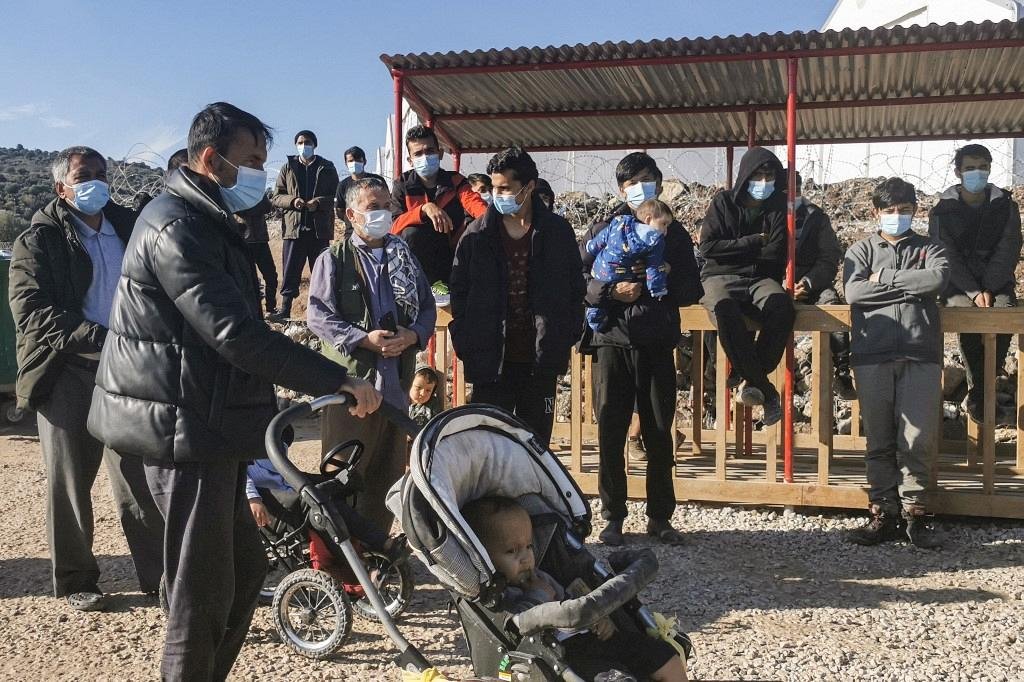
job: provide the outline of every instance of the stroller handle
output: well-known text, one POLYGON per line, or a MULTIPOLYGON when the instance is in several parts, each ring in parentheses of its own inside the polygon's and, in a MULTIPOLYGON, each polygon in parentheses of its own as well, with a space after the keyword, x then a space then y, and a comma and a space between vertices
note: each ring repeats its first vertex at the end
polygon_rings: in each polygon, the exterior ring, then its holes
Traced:
MULTIPOLYGON (((306 486, 316 482, 298 468, 288 458, 284 435, 285 430, 294 422, 332 405, 344 406, 353 404, 353 398, 351 394, 343 392, 314 398, 311 402, 294 404, 276 415, 269 424, 265 438, 265 447, 267 454, 273 465, 291 487, 298 492, 306 486)), ((377 411, 400 430, 410 436, 414 436, 420 431, 419 426, 402 411, 389 403, 382 401, 377 411)))

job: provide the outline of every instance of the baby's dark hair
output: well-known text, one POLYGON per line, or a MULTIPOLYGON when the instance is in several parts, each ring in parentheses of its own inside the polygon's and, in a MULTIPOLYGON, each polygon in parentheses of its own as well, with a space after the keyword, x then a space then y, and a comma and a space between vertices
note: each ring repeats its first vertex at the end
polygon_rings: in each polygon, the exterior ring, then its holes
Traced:
POLYGON ((471 501, 462 507, 461 513, 475 534, 483 541, 492 530, 489 525, 490 521, 498 514, 518 510, 526 511, 515 499, 508 497, 495 495, 482 497, 471 501))
POLYGON ((877 185, 872 193, 872 203, 875 209, 880 209, 906 203, 917 205, 917 199, 914 185, 897 177, 890 177, 877 185))
POLYGON ((656 198, 652 198, 641 203, 636 210, 636 214, 638 217, 642 214, 646 216, 645 220, 659 219, 667 221, 670 223, 674 220, 674 215, 672 209, 665 203, 656 198))
POLYGON ((432 368, 428 366, 421 366, 414 372, 414 377, 421 377, 429 383, 436 385, 439 383, 439 377, 437 372, 432 368))

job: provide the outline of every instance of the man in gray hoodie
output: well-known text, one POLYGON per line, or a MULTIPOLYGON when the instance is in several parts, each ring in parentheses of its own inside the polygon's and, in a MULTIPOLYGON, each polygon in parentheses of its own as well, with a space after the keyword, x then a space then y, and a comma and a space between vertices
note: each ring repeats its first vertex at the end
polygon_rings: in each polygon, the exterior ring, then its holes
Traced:
POLYGON ((868 546, 904 536, 917 547, 936 548, 941 544, 926 520, 925 494, 930 482, 929 462, 940 426, 941 373, 944 348, 937 299, 949 280, 949 267, 943 247, 909 229, 917 206, 915 187, 899 178, 889 178, 877 186, 871 196, 879 230, 851 246, 845 255, 844 280, 846 297, 851 306, 852 366, 861 402, 862 417, 867 444, 866 464, 871 517, 865 525, 848 533, 849 541, 868 546))

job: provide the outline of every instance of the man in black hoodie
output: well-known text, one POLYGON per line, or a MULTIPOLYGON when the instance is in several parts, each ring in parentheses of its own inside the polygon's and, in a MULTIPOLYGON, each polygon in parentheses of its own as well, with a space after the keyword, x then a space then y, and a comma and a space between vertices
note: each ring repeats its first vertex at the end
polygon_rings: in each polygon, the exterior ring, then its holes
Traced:
MULTIPOLYGON (((665 237, 664 259, 668 270, 668 295, 655 300, 647 289, 643 263, 634 269, 634 282, 605 283, 590 276, 594 258, 586 251, 586 244, 608 226, 609 220, 592 225, 579 243, 587 286, 586 304, 605 309, 608 321, 606 331, 592 333, 587 326, 582 350, 594 353, 594 400, 599 432, 600 467, 599 482, 603 516, 609 523, 599 536, 606 545, 622 545, 622 524, 627 512, 624 448, 634 406, 638 414, 647 456, 647 532, 667 544, 680 544, 683 536, 669 524, 675 504, 672 474, 674 463, 671 428, 676 404, 675 348, 680 338, 679 306, 695 304, 703 294, 691 238, 678 221, 671 222, 665 237)), ((639 151, 625 156, 615 168, 620 195, 626 200, 611 216, 631 214, 642 202, 660 195, 662 175, 653 158, 639 151)))
POLYGON ((787 258, 786 204, 784 196, 785 173, 780 161, 770 150, 753 146, 743 155, 733 189, 722 191, 713 199, 701 228, 699 249, 706 262, 701 272, 705 293, 702 303, 715 315, 722 346, 735 371, 729 382, 730 387, 742 386, 738 399, 747 406, 764 405, 764 425, 776 424, 782 417, 781 398, 766 375, 778 365, 793 327, 795 313, 791 297, 781 286, 787 258), (762 324, 756 342, 745 323, 748 314, 762 324))

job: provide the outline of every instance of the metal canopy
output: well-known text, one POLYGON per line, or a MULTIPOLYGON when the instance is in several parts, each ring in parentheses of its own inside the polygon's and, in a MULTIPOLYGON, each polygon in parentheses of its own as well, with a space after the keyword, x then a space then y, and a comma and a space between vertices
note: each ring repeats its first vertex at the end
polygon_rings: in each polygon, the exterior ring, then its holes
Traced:
POLYGON ((454 152, 494 151, 514 143, 533 151, 573 149, 746 146, 751 127, 762 144, 786 144, 787 62, 797 60, 797 135, 802 143, 971 137, 1021 137, 1024 113, 1024 20, 1012 21, 817 32, 648 41, 430 54, 380 56, 395 78, 396 89, 454 152))

